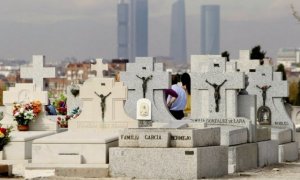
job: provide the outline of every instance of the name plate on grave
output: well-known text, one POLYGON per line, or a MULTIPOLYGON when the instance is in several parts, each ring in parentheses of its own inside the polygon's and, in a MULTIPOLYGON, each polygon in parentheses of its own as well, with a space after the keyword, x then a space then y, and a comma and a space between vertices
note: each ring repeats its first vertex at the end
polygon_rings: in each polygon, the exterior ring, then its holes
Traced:
POLYGON ((226 125, 237 126, 248 127, 251 121, 245 118, 213 118, 200 118, 198 119, 191 119, 192 122, 197 123, 207 123, 209 125, 226 125))
POLYGON ((153 147, 158 148, 162 148, 166 147, 166 148, 170 146, 170 133, 168 132, 157 132, 153 131, 155 132, 142 132, 138 135, 140 136, 139 141, 139 147, 149 147, 149 148, 153 147))
POLYGON ((203 146, 220 145, 220 128, 216 127, 217 128, 193 129, 156 129, 150 128, 152 129, 127 129, 122 131, 119 137, 119 147, 165 147, 168 142, 170 145, 170 147, 185 147, 187 148, 203 146), (166 141, 166 134, 168 134, 168 141, 166 141))

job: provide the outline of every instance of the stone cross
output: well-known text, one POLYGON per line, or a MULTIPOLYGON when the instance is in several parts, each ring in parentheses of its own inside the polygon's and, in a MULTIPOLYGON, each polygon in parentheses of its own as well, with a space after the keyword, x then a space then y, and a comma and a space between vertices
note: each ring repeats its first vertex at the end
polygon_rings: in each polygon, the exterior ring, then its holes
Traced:
POLYGON ((264 105, 264 101, 261 89, 257 88, 257 86, 261 87, 265 86, 269 87, 266 93, 265 105, 270 108, 271 112, 271 121, 272 125, 288 127, 292 128, 294 127, 293 123, 285 109, 282 99, 284 97, 288 97, 289 92, 288 87, 288 82, 282 80, 282 76, 281 72, 273 72, 273 67, 270 65, 265 65, 257 67, 256 72, 251 72, 248 74, 249 78, 249 85, 246 90, 249 94, 257 96, 257 109, 264 105))
POLYGON ((34 84, 38 85, 37 86, 42 88, 43 91, 44 89, 44 78, 54 78, 56 74, 55 73, 55 68, 51 67, 44 67, 45 60, 45 56, 39 55, 34 55, 33 58, 32 67, 21 67, 20 73, 21 77, 21 78, 25 78, 32 79, 34 84))
POLYGON ((192 56, 191 63, 191 67, 192 97, 192 110, 191 114, 192 118, 224 118, 237 117, 238 112, 237 109, 237 90, 244 88, 244 73, 236 72, 236 63, 226 62, 226 60, 220 56, 201 56, 192 56), (215 91, 215 88, 206 82, 210 82, 212 84, 221 85, 218 90, 218 95, 215 91), (219 106, 218 112, 216 109, 216 102, 219 106), (216 99, 216 94, 219 98, 217 103, 216 99))
POLYGON ((107 71, 108 69, 108 64, 104 64, 103 61, 103 59, 96 59, 96 64, 92 64, 91 66, 91 70, 94 71, 96 71, 97 75, 98 78, 102 78, 103 76, 103 71, 107 71))
POLYGON ((123 107, 124 106, 124 102, 127 98, 127 87, 121 82, 115 82, 113 78, 90 78, 84 82, 84 83, 80 88, 80 93, 79 97, 83 103, 82 112, 75 121, 71 122, 70 126, 71 130, 83 128, 82 126, 87 127, 91 126, 91 128, 98 128, 94 127, 105 123, 120 122, 125 122, 130 118, 126 114, 123 107), (101 98, 99 98, 97 94, 102 95, 100 94, 107 95, 111 93, 110 95, 106 97, 105 102, 105 108, 104 118, 102 121, 102 113, 101 102, 101 98), (88 125, 84 123, 91 123, 88 125))
POLYGON ((250 57, 250 51, 248 50, 240 50, 240 56, 238 60, 230 60, 230 62, 236 62, 237 64, 237 71, 241 72, 245 72, 243 73, 248 74, 250 72, 255 72, 255 70, 259 65, 260 67, 260 61, 258 60, 251 60, 250 57))
POLYGON ((127 113, 131 118, 136 119, 137 109, 136 110, 137 102, 139 99, 143 98, 143 90, 142 85, 143 81, 142 81, 136 76, 143 77, 150 77, 152 74, 152 79, 148 81, 147 85, 147 89, 146 98, 150 100, 152 105, 152 117, 151 115, 153 121, 162 122, 168 122, 175 119, 169 112, 166 106, 164 96, 164 89, 170 88, 170 77, 171 79, 170 73, 164 71, 164 67, 162 63, 155 63, 154 58, 148 57, 142 57, 136 58, 135 63, 128 63, 126 69, 127 67, 127 72, 121 72, 121 79, 128 87, 128 99, 125 104, 125 109, 127 113))

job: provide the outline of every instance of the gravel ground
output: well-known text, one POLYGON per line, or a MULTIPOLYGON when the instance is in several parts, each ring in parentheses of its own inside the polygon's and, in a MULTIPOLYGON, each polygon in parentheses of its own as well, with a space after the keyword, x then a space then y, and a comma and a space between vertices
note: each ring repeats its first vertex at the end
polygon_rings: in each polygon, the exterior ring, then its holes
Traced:
MULTIPOLYGON (((217 179, 235 179, 233 180, 242 179, 276 179, 300 179, 300 160, 296 161, 298 162, 283 163, 270 166, 262 168, 253 169, 248 171, 228 175, 217 179)), ((131 180, 131 178, 85 178, 63 177, 59 177, 55 176, 57 177, 34 178, 34 180, 97 180, 95 179, 104 180, 114 180, 112 179, 121 180, 131 180)), ((15 178, 1 177, 0 175, 0 180, 5 179, 9 180, 16 179, 22 179, 24 178, 13 177, 15 178)))

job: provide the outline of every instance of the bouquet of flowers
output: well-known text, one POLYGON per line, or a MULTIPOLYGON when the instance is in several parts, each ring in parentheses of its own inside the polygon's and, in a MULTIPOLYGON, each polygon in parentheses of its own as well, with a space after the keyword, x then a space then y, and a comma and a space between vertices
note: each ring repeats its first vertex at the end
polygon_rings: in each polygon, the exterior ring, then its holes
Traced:
POLYGON ((14 103, 13 112, 13 116, 15 121, 17 121, 18 125, 27 125, 32 121, 38 116, 42 109, 42 105, 40 101, 33 101, 31 102, 22 104, 16 103, 14 103))
POLYGON ((60 97, 55 100, 54 103, 55 109, 56 107, 57 114, 62 115, 66 115, 67 113, 67 108, 66 103, 67 97, 63 94, 61 94, 60 97))
POLYGON ((11 126, 7 128, 3 128, 1 123, 0 126, 0 151, 2 151, 5 145, 9 143, 10 139, 10 133, 13 127, 11 126))
POLYGON ((75 108, 74 108, 71 114, 72 115, 66 115, 66 117, 65 118, 59 117, 57 118, 57 122, 60 127, 63 128, 67 128, 68 126, 68 122, 70 119, 74 119, 78 117, 80 115, 81 111, 79 107, 75 108))

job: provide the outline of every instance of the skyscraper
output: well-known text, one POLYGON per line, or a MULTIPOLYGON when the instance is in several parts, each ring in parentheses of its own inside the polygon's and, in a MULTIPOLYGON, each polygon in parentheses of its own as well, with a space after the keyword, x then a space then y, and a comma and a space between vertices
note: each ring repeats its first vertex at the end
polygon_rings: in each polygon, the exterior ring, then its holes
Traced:
POLYGON ((118 25, 118 58, 122 58, 127 59, 129 58, 129 19, 129 4, 124 2, 124 0, 120 0, 119 4, 118 2, 117 10, 118 14, 117 13, 118 25))
POLYGON ((135 57, 141 57, 148 56, 148 0, 131 0, 130 19, 130 59, 131 61, 135 59, 135 57))
POLYGON ((201 6, 201 54, 211 54, 216 55, 220 54, 220 6, 218 5, 205 5, 201 6))
POLYGON ((173 3, 172 7, 171 24, 170 50, 170 57, 171 57, 178 63, 185 63, 187 59, 186 44, 186 35, 185 14, 185 4, 184 0, 177 0, 173 3))

